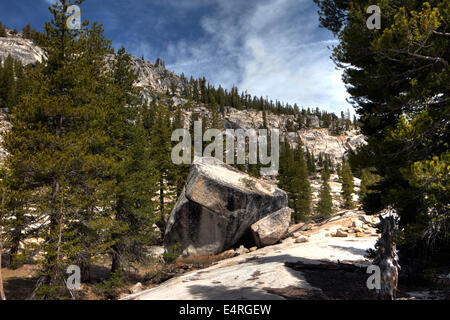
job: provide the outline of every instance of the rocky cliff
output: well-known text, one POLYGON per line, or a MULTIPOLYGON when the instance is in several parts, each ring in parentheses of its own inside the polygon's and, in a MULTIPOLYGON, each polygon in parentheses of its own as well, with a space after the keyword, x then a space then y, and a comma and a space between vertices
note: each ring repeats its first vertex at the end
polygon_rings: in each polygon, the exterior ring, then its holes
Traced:
POLYGON ((25 39, 18 37, 7 37, 9 38, 0 37, 0 59, 3 60, 10 54, 14 59, 21 61, 23 65, 31 65, 37 62, 41 62, 44 58, 44 51, 39 47, 33 44, 32 40, 25 39))
MULTIPOLYGON (((350 130, 339 136, 330 135, 328 129, 322 128, 319 119, 315 116, 311 116, 309 129, 299 129, 303 127, 293 115, 279 115, 267 113, 267 126, 279 129, 282 137, 287 136, 293 146, 297 143, 297 137, 301 138, 305 146, 316 156, 321 153, 328 154, 334 163, 339 163, 348 150, 356 148, 359 144, 364 143, 364 137, 355 130, 350 130)), ((165 68, 163 63, 151 63, 132 56, 132 66, 138 74, 138 81, 136 85, 144 89, 144 97, 149 101, 170 91, 171 98, 164 98, 169 105, 176 106, 185 105, 189 101, 183 97, 187 85, 183 79, 165 68)), ((15 37, 0 38, 0 59, 4 59, 9 55, 27 65, 45 60, 45 52, 29 40, 21 38, 20 35, 15 37)), ((226 106, 222 120, 225 128, 240 129, 261 128, 263 124, 263 112, 254 110, 239 110, 226 106)), ((194 113, 202 113, 207 116, 211 114, 206 106, 192 101, 189 107, 183 110, 187 120, 194 113)), ((2 121, 1 126, 3 130, 8 128, 8 124, 2 121)), ((110 55, 105 58, 109 61, 114 60, 114 55, 110 55)), ((0 156, 4 156, 4 152, 0 150, 0 156)))

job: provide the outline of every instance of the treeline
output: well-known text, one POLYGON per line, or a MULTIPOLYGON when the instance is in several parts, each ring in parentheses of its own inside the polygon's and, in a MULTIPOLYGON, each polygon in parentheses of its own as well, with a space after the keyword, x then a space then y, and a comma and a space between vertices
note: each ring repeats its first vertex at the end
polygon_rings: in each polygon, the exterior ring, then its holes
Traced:
POLYGON ((282 189, 287 192, 289 199, 289 207, 294 211, 293 218, 295 222, 306 221, 310 220, 311 218, 316 219, 329 218, 333 213, 333 207, 331 189, 329 185, 330 174, 337 173, 342 186, 342 190, 341 194, 343 201, 342 208, 351 209, 354 207, 353 196, 354 192, 353 175, 348 162, 344 157, 341 164, 334 167, 329 155, 321 153, 317 157, 306 148, 304 146, 300 137, 298 137, 298 142, 293 149, 286 137, 280 147, 280 165, 278 179, 278 186, 282 189), (322 183, 319 196, 319 200, 315 209, 312 208, 312 194, 310 180, 315 178, 317 174, 320 174, 322 183))
POLYGON ((16 61, 9 55, 3 62, 0 58, 0 106, 11 106, 17 104, 18 98, 24 91, 23 83, 24 85, 24 69, 20 61, 16 61))
MULTIPOLYGON (((44 37, 43 33, 33 28, 32 28, 30 23, 28 23, 22 30, 22 37, 26 39, 28 39, 34 42, 37 46, 41 46, 45 45, 44 37)), ((7 27, 0 22, 0 37, 7 37, 7 27)), ((15 36, 19 34, 18 30, 16 28, 11 31, 11 35, 15 36)))
POLYGON ((22 37, 29 40, 33 41, 36 45, 41 47, 45 45, 45 41, 44 34, 37 30, 33 28, 32 28, 30 23, 28 23, 22 30, 22 37))
POLYGON ((7 36, 7 32, 6 28, 2 23, 0 20, 0 37, 5 37, 7 36))
MULTIPOLYGON (((337 135, 342 133, 343 131, 358 127, 358 122, 355 116, 351 119, 350 112, 342 112, 340 118, 333 113, 329 113, 326 111, 321 111, 318 107, 314 109, 310 108, 300 108, 296 103, 292 105, 278 101, 274 101, 267 98, 252 96, 246 91, 240 93, 237 87, 233 87, 230 91, 224 89, 219 85, 217 89, 206 81, 205 76, 196 80, 192 77, 188 80, 182 73, 181 79, 185 86, 185 94, 188 98, 200 103, 211 105, 217 105, 221 114, 225 114, 225 107, 232 107, 239 110, 252 110, 263 111, 265 118, 268 112, 279 115, 295 115, 299 128, 294 128, 293 122, 288 129, 295 131, 299 129, 312 127, 313 123, 313 117, 316 117, 319 122, 319 126, 323 128, 329 128, 331 133, 337 135)), ((172 88, 173 93, 177 88, 172 88)))

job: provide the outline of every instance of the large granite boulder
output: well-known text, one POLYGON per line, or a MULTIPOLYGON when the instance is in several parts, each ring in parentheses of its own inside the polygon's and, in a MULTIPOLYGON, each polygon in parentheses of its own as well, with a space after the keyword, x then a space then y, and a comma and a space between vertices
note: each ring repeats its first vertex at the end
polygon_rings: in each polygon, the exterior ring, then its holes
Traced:
POLYGON ((224 251, 230 248, 240 240, 243 235, 250 230, 251 225, 274 212, 287 207, 288 203, 288 198, 286 193, 280 189, 264 181, 253 178, 214 158, 197 158, 191 168, 186 185, 174 208, 171 213, 166 229, 164 240, 164 246, 168 248, 180 242, 183 255, 216 254, 224 251))
POLYGON ((262 247, 275 244, 287 233, 289 226, 291 218, 291 209, 286 207, 275 212, 254 223, 251 227, 252 234, 256 245, 259 247, 262 247))

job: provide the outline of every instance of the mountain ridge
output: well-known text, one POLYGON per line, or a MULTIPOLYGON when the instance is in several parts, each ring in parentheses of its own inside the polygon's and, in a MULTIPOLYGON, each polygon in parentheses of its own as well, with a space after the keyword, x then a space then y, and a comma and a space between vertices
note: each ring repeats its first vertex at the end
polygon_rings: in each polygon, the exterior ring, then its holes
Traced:
MULTIPOLYGON (((297 136, 300 136, 305 147, 316 156, 320 154, 328 155, 334 165, 339 163, 349 150, 353 150, 365 142, 364 137, 357 129, 343 130, 342 135, 332 135, 328 129, 323 127, 323 123, 317 115, 312 114, 300 120, 295 114, 275 114, 269 111, 266 114, 266 119, 264 119, 264 111, 252 109, 239 110, 229 106, 225 106, 221 118, 224 128, 242 129, 247 130, 252 128, 257 129, 263 127, 265 120, 268 127, 279 128, 281 138, 287 137, 291 145, 295 146, 297 142, 297 136), (304 127, 308 121, 308 127, 304 127)), ((164 63, 159 58, 155 64, 130 55, 132 68, 138 74, 138 80, 135 85, 143 89, 142 94, 147 103, 163 100, 169 107, 182 107, 183 115, 188 119, 192 119, 193 114, 200 113, 207 117, 212 118, 212 112, 208 105, 188 98, 186 93, 190 87, 187 80, 166 69, 164 63)), ((45 51, 30 40, 22 38, 20 33, 12 37, 9 32, 8 37, 0 38, 0 59, 4 60, 9 54, 15 59, 21 61, 23 65, 34 65, 45 60, 45 51)), ((115 56, 111 54, 106 56, 107 63, 111 63, 115 56)), ((2 130, 8 129, 8 124, 2 123, 2 130)), ((4 151, 2 149, 0 156, 5 157, 4 151)))

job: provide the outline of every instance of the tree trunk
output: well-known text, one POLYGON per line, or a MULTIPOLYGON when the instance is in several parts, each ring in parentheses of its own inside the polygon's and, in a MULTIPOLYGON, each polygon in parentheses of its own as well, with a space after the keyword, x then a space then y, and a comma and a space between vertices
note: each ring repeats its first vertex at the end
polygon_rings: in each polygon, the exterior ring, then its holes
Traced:
POLYGON ((164 208, 165 204, 164 197, 164 181, 162 180, 161 179, 159 183, 160 187, 159 194, 160 207, 161 215, 164 215, 164 208))
POLYGON ((9 255, 10 259, 9 264, 10 265, 14 263, 14 258, 17 254, 19 250, 20 246, 21 235, 22 233, 22 228, 15 228, 18 229, 14 231, 11 237, 11 246, 9 251, 9 255))
POLYGON ((116 272, 120 270, 121 266, 120 252, 118 247, 117 245, 113 245, 112 248, 112 259, 111 270, 111 274, 116 272))
POLYGON ((2 237, 2 227, 0 224, 0 300, 6 300, 6 299, 3 286, 2 271, 2 256, 3 252, 2 237))
POLYGON ((385 215, 380 215, 380 220, 379 229, 381 229, 382 236, 377 242, 375 246, 377 250, 377 255, 374 260, 374 264, 380 266, 381 276, 381 288, 378 290, 379 300, 395 300, 396 298, 398 283, 398 276, 400 267, 396 247, 394 240, 398 230, 398 217, 393 209, 388 208, 385 215))
MULTIPOLYGON (((6 299, 3 286, 2 271, 2 259, 3 249, 2 234, 3 230, 2 229, 2 225, 0 224, 0 300, 6 300, 6 299)), ((5 191, 3 188, 2 196, 1 207, 0 222, 1 224, 1 220, 3 217, 4 209, 5 195, 5 191)))
POLYGON ((81 282, 85 283, 90 282, 91 278, 90 273, 90 254, 86 252, 82 254, 80 260, 79 258, 78 264, 80 268, 81 272, 81 282))

